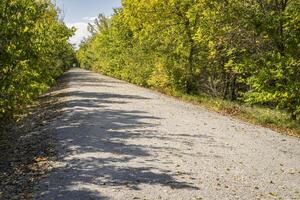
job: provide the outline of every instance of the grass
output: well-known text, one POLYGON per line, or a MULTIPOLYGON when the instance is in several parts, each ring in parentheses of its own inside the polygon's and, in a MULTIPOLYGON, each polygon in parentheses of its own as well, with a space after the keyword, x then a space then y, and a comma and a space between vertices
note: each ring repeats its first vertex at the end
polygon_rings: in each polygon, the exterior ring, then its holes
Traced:
POLYGON ((208 109, 219 113, 223 115, 230 116, 254 124, 269 128, 275 131, 293 136, 300 137, 300 121, 295 121, 291 120, 289 114, 278 110, 264 107, 254 106, 250 106, 243 104, 238 103, 205 96, 197 95, 190 95, 179 93, 173 93, 175 92, 166 94, 177 98, 187 102, 202 106, 208 109))

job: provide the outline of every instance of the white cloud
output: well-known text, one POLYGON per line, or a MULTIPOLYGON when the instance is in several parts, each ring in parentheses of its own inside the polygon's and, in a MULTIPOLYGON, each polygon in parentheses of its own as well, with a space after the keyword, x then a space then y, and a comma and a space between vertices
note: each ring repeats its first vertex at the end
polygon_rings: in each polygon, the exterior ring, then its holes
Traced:
POLYGON ((84 17, 81 19, 88 21, 93 21, 98 18, 96 17, 84 17))
POLYGON ((85 38, 90 36, 90 34, 88 30, 87 31, 88 23, 82 22, 78 22, 76 23, 67 23, 67 26, 70 27, 75 27, 77 30, 75 34, 71 39, 70 37, 70 41, 73 45, 74 43, 76 47, 78 47, 81 41, 85 38))

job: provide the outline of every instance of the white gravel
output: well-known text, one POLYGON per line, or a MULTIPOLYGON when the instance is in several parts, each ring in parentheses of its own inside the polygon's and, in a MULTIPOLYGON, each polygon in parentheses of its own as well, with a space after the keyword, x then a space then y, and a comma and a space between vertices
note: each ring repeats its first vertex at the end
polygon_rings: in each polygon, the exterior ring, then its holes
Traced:
POLYGON ((179 101, 161 94, 101 75, 80 69, 72 69, 64 76, 69 88, 51 94, 60 96, 66 104, 63 115, 50 125, 56 130, 58 139, 59 161, 54 164, 54 168, 47 178, 37 185, 36 194, 36 199, 42 200, 59 199, 100 199, 123 200, 132 199, 153 200, 160 199, 177 200, 208 199, 300 199, 300 139, 282 135, 278 133, 208 111, 200 107, 179 101))

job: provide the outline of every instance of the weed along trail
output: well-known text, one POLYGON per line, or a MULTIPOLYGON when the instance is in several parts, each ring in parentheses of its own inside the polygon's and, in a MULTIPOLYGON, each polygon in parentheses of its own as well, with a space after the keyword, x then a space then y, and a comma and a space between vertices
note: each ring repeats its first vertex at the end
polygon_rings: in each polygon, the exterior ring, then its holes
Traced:
POLYGON ((286 136, 272 131, 211 112, 204 109, 131 84, 88 71, 80 69, 73 69, 64 74, 64 81, 68 87, 52 92, 52 95, 60 98, 62 106, 62 115, 47 126, 54 128, 57 139, 57 160, 52 162, 52 168, 48 175, 35 187, 35 199, 42 200, 59 199, 63 200, 70 199, 74 200, 97 199, 126 200, 132 199, 153 200, 164 199, 168 200, 227 199, 300 199, 300 140, 294 137, 286 136))

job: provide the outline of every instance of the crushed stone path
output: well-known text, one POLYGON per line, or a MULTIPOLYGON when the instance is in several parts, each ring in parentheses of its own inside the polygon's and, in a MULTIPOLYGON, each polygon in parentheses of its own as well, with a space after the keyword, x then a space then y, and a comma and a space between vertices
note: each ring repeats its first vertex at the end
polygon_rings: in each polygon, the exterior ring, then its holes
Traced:
POLYGON ((212 112, 204 109, 131 84, 85 70, 76 68, 67 72, 64 77, 64 81, 68 84, 67 88, 55 91, 51 94, 59 97, 64 105, 61 116, 48 125, 55 130, 57 141, 58 160, 53 163, 53 170, 36 186, 35 199, 42 200, 83 200, 87 199, 122 200, 138 199, 145 200, 159 200, 240 199, 300 199, 300 139, 279 134, 268 129, 253 125, 212 112))

